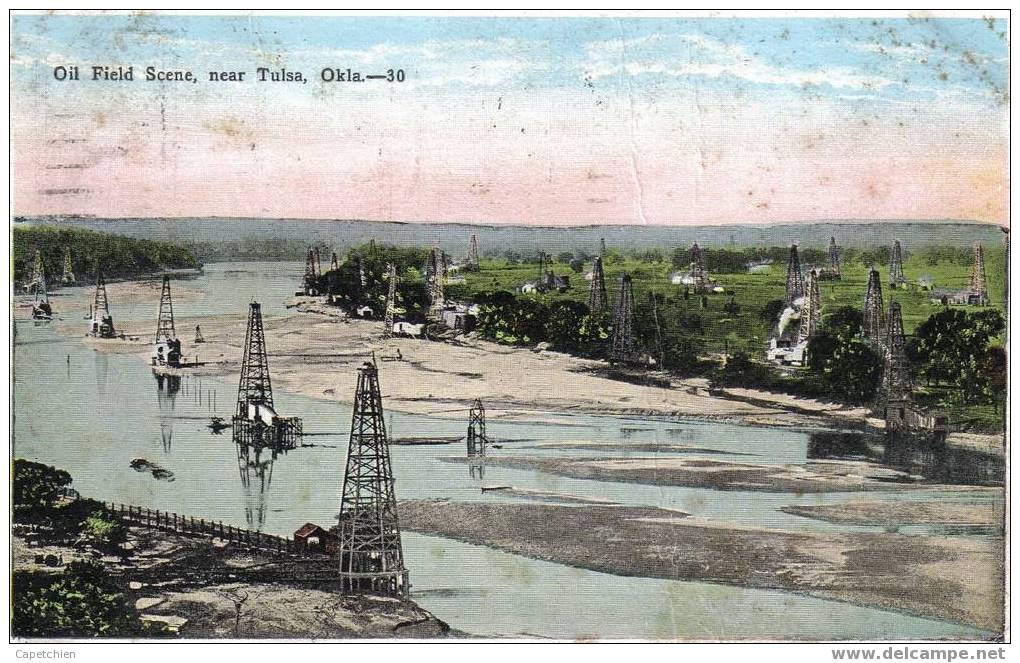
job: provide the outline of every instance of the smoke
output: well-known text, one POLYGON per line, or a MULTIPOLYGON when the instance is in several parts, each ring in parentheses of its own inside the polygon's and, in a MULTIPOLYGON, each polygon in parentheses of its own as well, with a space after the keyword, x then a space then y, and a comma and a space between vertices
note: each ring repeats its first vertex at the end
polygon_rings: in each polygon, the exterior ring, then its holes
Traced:
POLYGON ((796 310, 792 307, 786 307, 781 314, 778 325, 778 334, 781 336, 791 320, 798 315, 796 310))

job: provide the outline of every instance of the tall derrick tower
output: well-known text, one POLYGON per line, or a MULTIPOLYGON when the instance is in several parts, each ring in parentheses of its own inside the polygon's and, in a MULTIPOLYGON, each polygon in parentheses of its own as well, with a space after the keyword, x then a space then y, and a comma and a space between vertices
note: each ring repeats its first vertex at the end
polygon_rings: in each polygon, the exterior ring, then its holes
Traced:
POLYGON ((41 253, 38 249, 35 254, 32 266, 32 272, 29 280, 24 284, 24 292, 38 294, 40 286, 44 279, 44 268, 41 253))
POLYGON ((393 477, 376 366, 367 362, 359 369, 339 518, 340 578, 343 590, 352 593, 377 593, 404 596, 409 588, 408 573, 404 566, 393 477))
POLYGON ((383 333, 384 337, 392 336, 395 319, 396 295, 398 278, 395 264, 389 264, 388 275, 389 285, 384 317, 384 326, 383 333))
POLYGON ((602 258, 597 256, 593 262, 592 275, 592 279, 590 287, 588 303, 589 311, 594 315, 602 315, 608 310, 608 300, 606 290, 602 258))
POLYGON ((820 317, 821 310, 820 295, 816 270, 811 270, 808 275, 807 282, 807 293, 804 304, 801 310, 800 325, 798 335, 798 343, 805 343, 813 336, 820 326, 820 317))
POLYGON ((97 271, 97 277, 95 294, 90 323, 89 335, 104 338, 112 338, 116 335, 111 314, 110 314, 107 294, 104 279, 101 271, 97 271))
POLYGON ((886 332, 885 325, 885 314, 880 276, 878 269, 872 268, 869 273, 867 288, 864 303, 862 327, 863 335, 870 340, 884 345, 886 332))
POLYGON ((804 278, 800 263, 797 244, 793 244, 791 247, 788 263, 786 278, 785 307, 792 307, 796 301, 805 296, 805 285, 804 278))
POLYGON ((605 239, 600 237, 600 241, 599 256, 601 258, 605 258, 607 252, 605 239))
POLYGON ((313 248, 309 248, 306 257, 306 263, 303 280, 303 293, 307 296, 314 296, 318 294, 317 279, 317 270, 316 266, 317 262, 316 253, 313 248))
POLYGON ((64 259, 63 272, 61 282, 65 285, 74 285, 76 282, 76 278, 73 272, 71 254, 69 248, 64 248, 64 259))
POLYGON ((691 248, 691 276, 695 292, 706 292, 709 288, 709 281, 704 252, 700 246, 695 242, 691 248))
POLYGON ((321 267, 321 262, 320 247, 316 245, 314 248, 315 270, 316 277, 321 276, 322 272, 321 267))
POLYGON ((983 246, 976 242, 973 247, 974 256, 970 274, 968 294, 968 303, 975 304, 983 306, 988 305, 989 301, 986 278, 985 266, 983 254, 983 246))
POLYGON ((35 295, 32 312, 33 319, 48 320, 52 318, 53 310, 48 298, 45 275, 45 271, 40 252, 37 250, 33 277, 30 286, 34 289, 35 295))
POLYGON ((888 329, 886 338, 885 355, 880 396, 882 403, 887 430, 895 431, 910 429, 910 422, 912 387, 905 349, 905 338, 902 320, 901 307, 898 302, 890 302, 888 313, 888 329))
POLYGON ((485 451, 488 441, 486 433, 485 410, 480 399, 476 399, 470 410, 467 434, 467 452, 469 456, 480 455, 485 455, 485 451))
POLYGON ((827 277, 834 280, 841 280, 841 267, 839 251, 836 242, 835 237, 831 235, 829 245, 827 277))
POLYGON ((433 248, 430 253, 426 267, 426 284, 430 303, 428 313, 430 319, 437 320, 441 318, 442 311, 445 305, 444 283, 445 267, 442 251, 437 248, 433 248))
POLYGON ((472 271, 476 271, 480 268, 478 241, 476 234, 470 236, 465 265, 467 270, 472 271))
POLYGON ((331 257, 331 271, 335 271, 339 269, 339 262, 337 253, 333 250, 331 257))
POLYGON ((168 342, 176 338, 173 309, 170 285, 170 279, 168 275, 163 275, 160 303, 155 341, 158 345, 161 341, 168 342))
POLYGON ((894 240, 891 254, 889 282, 891 288, 895 289, 907 283, 903 270, 903 254, 901 244, 899 240, 894 240))
POLYGON ((636 345, 633 332, 634 313, 633 309, 634 305, 632 280, 630 274, 623 274, 619 281, 619 287, 615 304, 611 359, 616 362, 630 362, 636 357, 636 345))

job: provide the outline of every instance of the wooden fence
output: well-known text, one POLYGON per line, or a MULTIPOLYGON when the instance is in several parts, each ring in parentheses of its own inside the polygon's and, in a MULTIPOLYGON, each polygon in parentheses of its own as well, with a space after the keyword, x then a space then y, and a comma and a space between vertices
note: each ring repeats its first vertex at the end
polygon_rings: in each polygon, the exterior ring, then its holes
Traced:
POLYGON ((292 539, 226 525, 221 521, 214 521, 196 518, 171 512, 150 509, 136 506, 104 502, 104 506, 109 512, 127 522, 148 528, 188 535, 209 536, 245 548, 275 555, 299 557, 323 557, 322 553, 310 550, 292 539))

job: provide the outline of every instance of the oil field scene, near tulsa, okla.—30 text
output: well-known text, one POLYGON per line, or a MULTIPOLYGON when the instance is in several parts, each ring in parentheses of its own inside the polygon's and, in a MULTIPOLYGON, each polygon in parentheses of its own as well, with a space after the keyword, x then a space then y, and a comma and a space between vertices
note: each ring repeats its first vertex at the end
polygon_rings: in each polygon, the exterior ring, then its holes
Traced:
POLYGON ((14 12, 11 21, 12 278, 11 637, 18 640, 346 640, 922 641, 984 643, 1006 642, 1008 205, 1008 15, 578 15, 351 15, 14 12))

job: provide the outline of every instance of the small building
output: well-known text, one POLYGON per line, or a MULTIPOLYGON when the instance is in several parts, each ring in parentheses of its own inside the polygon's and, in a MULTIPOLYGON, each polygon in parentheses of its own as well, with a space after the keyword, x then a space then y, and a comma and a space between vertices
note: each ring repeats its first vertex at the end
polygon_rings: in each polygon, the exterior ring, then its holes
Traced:
POLYGON ((371 319, 375 317, 374 310, 370 306, 364 305, 356 308, 356 315, 362 318, 371 319))
POLYGON ((519 286, 519 291, 523 294, 531 294, 540 292, 539 284, 535 282, 529 281, 519 286))
POLYGON ((326 553, 332 548, 336 541, 335 535, 319 525, 312 523, 305 523, 302 527, 295 531, 293 537, 295 543, 299 548, 313 552, 326 553))
POLYGON ((476 325, 476 316, 471 310, 471 308, 465 305, 458 305, 444 308, 441 314, 441 319, 444 325, 451 329, 459 331, 468 332, 472 331, 476 325))

